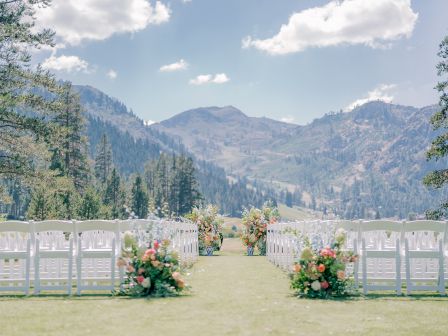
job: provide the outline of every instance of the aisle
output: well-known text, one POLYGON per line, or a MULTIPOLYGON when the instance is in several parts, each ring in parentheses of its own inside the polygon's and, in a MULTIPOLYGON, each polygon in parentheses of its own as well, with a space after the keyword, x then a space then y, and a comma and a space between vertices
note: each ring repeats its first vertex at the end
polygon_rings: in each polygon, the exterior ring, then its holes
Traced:
POLYGON ((153 335, 207 336, 238 335, 387 335, 445 335, 448 328, 448 299, 439 297, 413 298, 384 297, 380 298, 358 298, 351 301, 333 301, 303 300, 292 296, 287 276, 267 261, 265 257, 245 257, 238 239, 224 240, 224 249, 215 257, 200 257, 187 278, 192 287, 191 293, 185 296, 163 299, 134 299, 105 296, 59 297, 0 298, 0 336, 31 335, 59 336, 118 335, 122 336, 153 335))

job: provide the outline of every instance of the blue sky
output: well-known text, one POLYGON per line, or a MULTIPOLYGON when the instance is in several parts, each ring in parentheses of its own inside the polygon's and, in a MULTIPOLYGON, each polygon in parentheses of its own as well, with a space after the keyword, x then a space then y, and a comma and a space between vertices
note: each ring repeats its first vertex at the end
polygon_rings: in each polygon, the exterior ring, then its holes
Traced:
POLYGON ((330 111, 345 109, 372 99, 381 99, 404 105, 422 106, 437 103, 437 94, 433 88, 437 80, 436 70, 438 44, 448 32, 448 0, 347 0, 343 1, 293 0, 182 0, 160 1, 134 0, 53 0, 53 8, 39 10, 37 14, 40 25, 53 27, 56 31, 57 49, 39 52, 36 58, 60 77, 77 83, 91 85, 120 100, 145 120, 161 121, 185 110, 197 107, 234 105, 250 116, 262 116, 304 124, 330 111))

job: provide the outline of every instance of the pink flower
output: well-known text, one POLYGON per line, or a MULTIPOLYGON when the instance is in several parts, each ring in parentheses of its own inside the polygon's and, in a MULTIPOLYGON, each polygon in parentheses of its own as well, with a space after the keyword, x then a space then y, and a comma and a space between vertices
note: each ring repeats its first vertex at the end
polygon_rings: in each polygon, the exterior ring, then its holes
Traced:
POLYGON ((320 285, 321 285, 322 289, 327 289, 329 287, 329 283, 326 281, 322 281, 320 285))
POLYGON ((156 249, 158 249, 160 245, 158 241, 156 239, 153 244, 154 249, 158 250, 156 249))
POLYGON ((127 263, 125 259, 123 258, 119 258, 117 261, 117 266, 119 267, 123 267, 127 266, 127 263))
POLYGON ((325 247, 325 248, 321 250, 320 255, 323 257, 331 258, 335 258, 336 257, 336 253, 330 248, 329 247, 325 247))
POLYGON ((145 278, 144 277, 140 275, 141 276, 137 276, 136 279, 139 284, 143 284, 141 283, 143 282, 145 278))
POLYGON ((178 272, 173 272, 172 275, 173 279, 177 281, 179 279, 180 279, 181 274, 178 272))
POLYGON ((143 268, 139 268, 138 270, 138 274, 141 275, 145 272, 145 269, 143 268))
POLYGON ((152 255, 156 253, 156 250, 153 248, 149 249, 148 248, 145 252, 145 255, 152 255))
POLYGON ((317 270, 321 273, 323 273, 324 272, 326 268, 324 264, 319 264, 317 268, 317 270))
POLYGON ((338 272, 337 270, 337 278, 340 280, 344 280, 345 278, 345 272, 343 270, 339 270, 338 272))
POLYGON ((135 268, 131 265, 129 265, 126 267, 127 271, 127 272, 131 273, 135 272, 135 268))

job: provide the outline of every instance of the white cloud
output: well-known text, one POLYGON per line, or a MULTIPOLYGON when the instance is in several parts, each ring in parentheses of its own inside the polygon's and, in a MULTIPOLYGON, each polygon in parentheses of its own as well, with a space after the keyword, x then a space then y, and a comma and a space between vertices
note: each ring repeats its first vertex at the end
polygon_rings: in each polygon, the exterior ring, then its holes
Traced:
POLYGON ((230 79, 225 73, 219 73, 221 74, 217 74, 214 76, 210 74, 202 75, 200 75, 195 78, 190 80, 189 83, 193 85, 215 84, 222 84, 227 82, 231 80, 230 79))
POLYGON ((243 48, 253 47, 273 55, 285 54, 303 51, 308 48, 334 46, 344 44, 362 44, 374 48, 387 46, 389 42, 404 37, 411 37, 418 15, 411 9, 411 0, 350 0, 340 1, 334 0, 326 5, 307 9, 292 15, 287 24, 282 25, 279 32, 271 38, 265 39, 254 39, 250 36, 243 39, 242 44, 243 48))
POLYGON ((171 10, 161 2, 157 1, 153 4, 146 0, 128 0, 124 1, 110 0, 53 0, 50 7, 42 8, 37 8, 36 14, 38 26, 50 27, 56 31, 57 40, 72 45, 76 45, 85 40, 104 40, 117 33, 133 33, 144 29, 149 25, 156 25, 169 21, 171 10))
POLYGON ((152 120, 144 120, 143 122, 145 126, 149 126, 157 122, 154 121, 152 120))
POLYGON ((118 75, 118 74, 115 70, 111 69, 107 72, 107 76, 111 79, 116 79, 118 75))
POLYGON ((183 70, 187 69, 189 65, 184 59, 181 59, 180 61, 160 67, 159 71, 164 72, 171 72, 183 70))
POLYGON ((290 116, 287 116, 282 118, 279 120, 286 123, 295 124, 296 122, 296 121, 294 117, 290 116))
POLYGON ((77 72, 81 71, 85 72, 89 72, 89 66, 88 62, 82 59, 77 56, 64 56, 66 55, 56 56, 53 55, 48 58, 42 63, 42 67, 49 70, 59 71, 72 72, 77 72))
POLYGON ((383 101, 389 103, 393 101, 394 97, 391 92, 396 86, 395 84, 382 84, 367 93, 367 97, 356 100, 350 104, 345 108, 345 111, 350 111, 359 106, 371 101, 383 101))

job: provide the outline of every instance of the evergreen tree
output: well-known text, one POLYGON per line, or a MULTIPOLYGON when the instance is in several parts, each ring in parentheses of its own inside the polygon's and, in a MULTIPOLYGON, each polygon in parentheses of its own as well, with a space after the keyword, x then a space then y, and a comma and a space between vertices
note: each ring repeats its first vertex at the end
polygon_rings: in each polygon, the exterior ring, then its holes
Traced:
POLYGON ((133 184, 132 191, 132 210, 138 218, 146 218, 148 214, 148 196, 145 190, 143 185, 141 176, 137 175, 133 184))
POLYGON ((76 190, 82 192, 87 184, 89 175, 89 166, 87 163, 87 141, 85 135, 85 122, 82 115, 83 111, 79 100, 79 96, 73 92, 72 84, 68 83, 64 83, 62 92, 60 96, 60 108, 52 121, 62 129, 57 146, 53 150, 53 155, 51 168, 59 170, 61 175, 72 178, 75 186, 76 190))
MULTIPOLYGON (((448 36, 446 36, 440 44, 438 55, 441 59, 437 66, 437 72, 439 76, 443 77, 441 81, 438 82, 436 89, 440 95, 439 104, 441 109, 432 116, 431 121, 434 130, 444 129, 448 129, 448 36)), ((427 160, 433 159, 438 160, 448 156, 448 132, 445 132, 439 135, 434 139, 430 148, 427 153, 427 160)), ((424 179, 424 184, 436 188, 441 188, 448 183, 448 169, 444 168, 445 169, 436 170, 428 174, 424 179)), ((440 205, 439 209, 427 211, 427 217, 436 219, 447 215, 448 211, 448 200, 445 203, 440 205)))
POLYGON ((57 99, 53 97, 45 98, 42 92, 58 93, 59 87, 53 76, 48 72, 39 67, 34 70, 31 66, 31 53, 29 49, 53 46, 53 34, 49 29, 37 30, 35 26, 34 11, 36 5, 47 6, 50 1, 44 0, 13 0, 0 2, 0 119, 0 177, 16 177, 33 178, 42 173, 40 162, 47 160, 48 150, 48 144, 51 140, 52 123, 47 123, 42 116, 52 112, 58 105, 57 99), (26 112, 34 111, 33 116, 26 112))
POLYGON ((124 206, 125 200, 125 193, 121 185, 120 177, 117 172, 115 168, 114 168, 109 179, 107 180, 107 184, 105 194, 104 203, 111 207, 111 217, 115 219, 120 218, 124 218, 125 216, 124 206))
POLYGON ((97 154, 95 160, 95 176, 102 185, 105 184, 109 176, 112 166, 112 150, 106 135, 104 133, 101 138, 100 142, 97 147, 97 154))
POLYGON ((101 204, 100 198, 96 191, 93 187, 88 187, 85 192, 83 197, 81 203, 79 210, 79 215, 81 219, 85 220, 94 219, 98 219, 100 214, 101 204))

